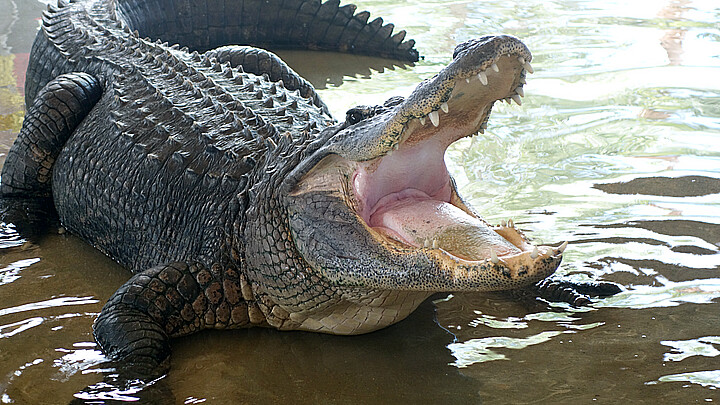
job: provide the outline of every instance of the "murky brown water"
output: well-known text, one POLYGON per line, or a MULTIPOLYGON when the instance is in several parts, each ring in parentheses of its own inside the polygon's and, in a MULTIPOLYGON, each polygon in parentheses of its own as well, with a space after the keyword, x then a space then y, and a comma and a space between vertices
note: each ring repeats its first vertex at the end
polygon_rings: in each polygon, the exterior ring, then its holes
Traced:
MULTIPOLYGON (((434 297, 403 323, 366 336, 344 337, 256 330, 199 333, 173 342, 173 369, 166 379, 178 403, 647 403, 699 403, 720 401, 720 78, 720 8, 714 0, 650 1, 365 1, 359 4, 410 32, 425 60, 412 67, 374 59, 284 52, 280 54, 317 86, 337 117, 352 105, 377 103, 392 95, 402 95, 448 62, 455 43, 487 33, 503 32, 520 36, 533 51, 536 74, 529 78, 523 106, 496 106, 487 135, 458 143, 446 157, 465 195, 493 223, 511 217, 539 243, 571 242, 561 272, 574 279, 606 279, 624 284, 628 291, 580 310, 497 294, 461 294, 434 297)), ((73 236, 49 234, 35 245, 19 239, 10 226, 0 232, 0 403, 37 404, 68 403, 74 393, 102 379, 90 326, 105 300, 130 274, 73 236)), ((20 127, 23 112, 21 84, 28 51, 43 4, 34 0, 0 0, 0 160, 20 127)))

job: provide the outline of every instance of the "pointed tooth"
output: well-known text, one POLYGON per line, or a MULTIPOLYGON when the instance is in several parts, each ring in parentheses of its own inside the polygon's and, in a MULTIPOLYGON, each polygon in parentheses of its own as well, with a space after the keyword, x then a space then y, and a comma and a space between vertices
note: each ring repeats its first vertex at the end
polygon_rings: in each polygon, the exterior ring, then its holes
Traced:
POLYGON ((425 239, 423 244, 425 248, 431 247, 430 246, 430 239, 428 238, 426 239, 425 239))
POLYGON ((470 78, 469 77, 465 79, 466 83, 470 83, 470 78))
POLYGON ((480 81, 483 85, 487 85, 488 83, 488 81, 487 76, 485 72, 482 71, 477 75, 480 81))
POLYGON ((559 253, 563 253, 567 247, 569 242, 565 241, 557 249, 559 253))
POLYGON ((524 65, 526 62, 524 58, 522 57, 518 57, 518 61, 519 61, 521 65, 524 65))
POLYGON ((522 85, 523 83, 523 85, 527 83, 525 78, 523 77, 521 77, 519 81, 522 85))
POLYGON ((522 101, 519 95, 516 94, 511 96, 511 99, 517 103, 520 107, 522 105, 522 101))
POLYGON ((494 63, 491 65, 491 69, 495 71, 495 72, 499 72, 499 69, 496 63, 494 63))
POLYGON ((533 68, 529 62, 525 62, 523 66, 528 73, 532 74, 534 73, 534 69, 533 68))
POLYGON ((393 148, 394 150, 398 150, 399 148, 399 143, 396 143, 393 148))
POLYGON ((497 264, 499 261, 499 259, 494 249, 491 249, 491 255, 490 259, 492 263, 497 264))
POLYGON ((536 259, 539 255, 539 251, 537 247, 538 246, 534 246, 533 250, 530 255, 530 256, 532 259, 536 259))
POLYGON ((424 117, 420 117, 422 118, 419 118, 421 125, 424 125, 422 126, 426 125, 426 118, 424 117))
POLYGON ((439 113, 436 111, 434 111, 428 114, 428 115, 432 123, 435 127, 439 126, 439 113))
POLYGON ((446 113, 449 113, 449 107, 447 102, 445 102, 441 104, 441 110, 446 113))
POLYGON ((504 220, 501 221, 501 226, 503 227, 507 227, 507 222, 504 220))
POLYGON ((485 129, 481 127, 479 131, 478 132, 478 133, 483 134, 485 133, 485 129))
POLYGON ((514 221, 511 219, 509 219, 508 222, 508 227, 514 228, 514 221))
POLYGON ((438 247, 438 243, 437 239, 433 239, 432 242, 432 246, 433 248, 437 248, 438 247))
POLYGON ((390 149, 386 154, 386 158, 387 157, 393 156, 392 155, 394 149, 390 149))
POLYGON ((519 96, 524 97, 525 94, 522 86, 521 86, 517 88, 516 87, 516 92, 519 96))

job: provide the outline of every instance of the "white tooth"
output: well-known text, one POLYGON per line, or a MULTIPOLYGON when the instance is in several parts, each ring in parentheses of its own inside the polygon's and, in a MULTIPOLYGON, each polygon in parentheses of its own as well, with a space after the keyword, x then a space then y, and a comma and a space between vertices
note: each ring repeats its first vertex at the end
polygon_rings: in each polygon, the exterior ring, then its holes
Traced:
POLYGON ((433 125, 436 127, 439 125, 439 113, 436 111, 434 111, 428 114, 428 115, 433 125))
POLYGON ((519 82, 524 85, 525 84, 527 83, 525 78, 520 78, 519 82))
POLYGON ((525 93, 524 95, 524 91, 521 85, 520 87, 516 88, 516 93, 522 97, 524 97, 525 93))
POLYGON ((487 85, 488 83, 488 81, 487 76, 485 72, 482 71, 477 75, 480 81, 483 85, 487 85))
POLYGON ((465 79, 466 83, 470 83, 470 78, 469 77, 465 79))
POLYGON ((519 95, 516 94, 511 96, 512 100, 516 102, 519 106, 522 105, 522 101, 519 95))
POLYGON ((534 248, 530 255, 530 256, 532 259, 536 259, 539 255, 539 251, 537 247, 538 246, 534 246, 534 248))
POLYGON ((478 133, 482 134, 486 133, 485 132, 484 128, 480 128, 480 131, 479 129, 478 133))
POLYGON ((430 247, 430 239, 428 238, 429 239, 425 239, 423 244, 424 244, 425 249, 426 248, 430 247))
POLYGON ((438 242, 437 239, 433 239, 432 243, 432 247, 435 248, 439 247, 438 246, 438 242))
POLYGON ((420 119, 419 117, 420 122, 423 126, 426 125, 426 119, 425 117, 421 117, 420 119))
POLYGON ((508 226, 512 228, 514 228, 514 223, 512 219, 509 219, 508 222, 508 226))
POLYGON ((394 150, 398 150, 399 148, 399 143, 398 143, 394 145, 394 150))
POLYGON ((533 68, 529 62, 525 62, 527 63, 524 63, 524 67, 527 72, 531 74, 535 73, 533 68))
POLYGON ((447 102, 445 102, 440 105, 442 106, 440 106, 443 112, 448 113, 449 111, 449 107, 447 102))
POLYGON ((526 62, 524 58, 522 57, 518 57, 518 61, 519 61, 521 65, 524 65, 526 62))
POLYGON ((393 149, 391 149, 387 152, 386 157, 388 157, 392 156, 393 149))
POLYGON ((494 63, 491 65, 491 69, 495 71, 495 72, 499 72, 499 70, 498 66, 494 63))
POLYGON ((507 227, 507 222, 504 220, 501 221, 501 226, 503 227, 507 227))
POLYGON ((490 259, 493 263, 497 264, 499 262, 499 258, 498 258, 496 253, 492 248, 491 250, 491 255, 490 259))
POLYGON ((567 247, 568 246, 568 242, 566 241, 558 247, 558 251, 561 253, 563 253, 567 247))

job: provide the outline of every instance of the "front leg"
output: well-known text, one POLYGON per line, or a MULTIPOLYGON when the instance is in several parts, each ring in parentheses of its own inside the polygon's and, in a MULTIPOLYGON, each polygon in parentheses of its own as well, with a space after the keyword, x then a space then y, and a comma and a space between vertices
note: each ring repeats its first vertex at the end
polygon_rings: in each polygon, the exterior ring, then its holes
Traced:
POLYGON ((207 268, 198 263, 173 263, 157 266, 135 275, 113 294, 102 310, 94 325, 94 335, 104 353, 131 374, 147 377, 163 375, 169 368, 169 338, 186 335, 208 328, 234 328, 246 326, 252 323, 263 324, 264 318, 258 316, 257 304, 246 299, 251 292, 243 276, 233 269, 223 269, 218 265, 207 268))
POLYGON ((554 277, 549 277, 533 285, 530 289, 535 296, 539 297, 552 302, 565 302, 575 306, 581 306, 588 305, 591 301, 591 297, 605 297, 615 295, 623 290, 621 286, 615 283, 602 281, 586 282, 575 282, 554 277))

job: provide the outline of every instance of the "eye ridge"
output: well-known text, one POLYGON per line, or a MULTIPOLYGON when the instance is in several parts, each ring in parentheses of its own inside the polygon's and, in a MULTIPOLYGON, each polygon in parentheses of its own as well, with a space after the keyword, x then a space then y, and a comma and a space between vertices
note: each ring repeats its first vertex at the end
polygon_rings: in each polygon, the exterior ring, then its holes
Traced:
POLYGON ((346 120, 349 125, 354 125, 360 122, 366 118, 366 116, 359 111, 355 110, 348 110, 346 120))

